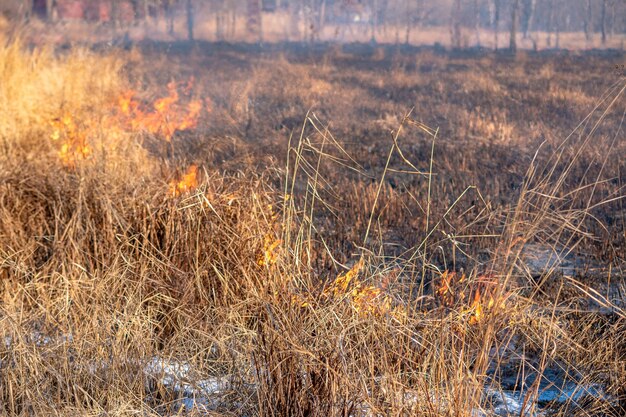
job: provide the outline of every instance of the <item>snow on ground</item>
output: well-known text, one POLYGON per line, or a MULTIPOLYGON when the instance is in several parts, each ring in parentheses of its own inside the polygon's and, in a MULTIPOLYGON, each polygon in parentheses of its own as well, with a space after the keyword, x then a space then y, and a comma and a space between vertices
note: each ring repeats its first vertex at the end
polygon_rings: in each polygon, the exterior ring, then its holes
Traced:
POLYGON ((227 379, 222 377, 208 377, 198 378, 197 373, 190 364, 161 358, 155 357, 144 367, 144 373, 156 380, 166 388, 174 391, 180 395, 180 405, 187 409, 195 408, 202 410, 207 410, 214 409, 219 405, 220 399, 225 393, 233 388, 227 379))
MULTIPOLYGON (((211 376, 203 375, 189 363, 185 362, 157 357, 152 357, 143 368, 143 372, 150 380, 179 395, 178 408, 195 409, 202 411, 214 410, 221 405, 225 405, 226 396, 233 393, 235 389, 227 376, 211 376)), ((499 389, 494 386, 489 385, 484 388, 485 409, 475 410, 471 414, 476 417, 520 417, 545 417, 546 405, 577 403, 586 398, 591 397, 610 402, 615 400, 608 395, 599 384, 578 384, 571 382, 562 387, 551 386, 540 389, 536 396, 531 392, 526 392, 499 389), (530 399, 525 397, 531 395, 530 399)), ((44 346, 54 342, 51 338, 36 332, 30 338, 37 346, 44 346)), ((3 338, 4 348, 9 348, 13 343, 12 337, 7 336, 3 338)), ((72 341, 73 337, 69 335, 60 337, 60 342, 72 341)), ((102 365, 90 370, 95 373, 97 369, 101 369, 102 365)))
MULTIPOLYGON (((563 388, 551 387, 540 390, 535 397, 527 398, 525 392, 497 389, 487 385, 484 390, 487 410, 476 410, 471 414, 476 417, 489 417, 493 416, 502 417, 542 417, 547 414, 538 405, 549 403, 556 404, 576 403, 586 397, 592 397, 610 400, 601 387, 595 384, 587 385, 579 385, 572 383, 563 388)), ((234 389, 226 378, 214 377, 208 377, 194 380, 196 373, 191 365, 186 363, 154 357, 144 368, 144 372, 158 381, 165 387, 181 394, 180 405, 188 409, 210 410, 216 408, 224 394, 234 389)))

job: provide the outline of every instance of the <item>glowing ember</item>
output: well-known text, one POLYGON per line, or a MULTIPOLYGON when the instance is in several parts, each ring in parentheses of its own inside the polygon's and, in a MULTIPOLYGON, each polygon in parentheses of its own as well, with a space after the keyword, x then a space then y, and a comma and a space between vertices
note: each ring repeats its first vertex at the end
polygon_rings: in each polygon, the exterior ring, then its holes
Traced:
POLYGON ((340 274, 329 286, 325 288, 323 294, 338 299, 347 297, 350 303, 357 313, 362 316, 373 315, 381 316, 389 313, 394 317, 398 319, 406 316, 406 311, 400 307, 392 308, 392 301, 390 297, 385 295, 382 289, 373 285, 364 285, 358 277, 364 266, 364 260, 362 257, 349 271, 344 274, 340 274), (347 291, 349 287, 353 287, 351 291, 347 291))
POLYGON ((458 284, 462 283, 467 279, 463 273, 460 277, 454 272, 444 271, 441 276, 441 285, 437 288, 436 293, 440 298, 443 304, 447 306, 453 306, 458 299, 464 299, 465 295, 463 291, 459 291, 458 284))
POLYGON ((344 274, 340 274, 331 285, 324 290, 324 293, 327 294, 331 293, 335 296, 339 296, 345 293, 350 283, 353 279, 357 277, 364 264, 363 257, 361 260, 352 267, 348 272, 344 274))
POLYGON ((486 316, 496 311, 496 309, 505 309, 506 301, 510 294, 502 294, 498 292, 498 281, 492 277, 483 275, 479 275, 474 279, 469 279, 464 275, 459 276, 454 272, 450 272, 446 271, 440 275, 441 281, 440 286, 436 287, 435 294, 439 299, 442 305, 450 308, 454 308, 463 317, 469 317, 468 324, 475 325, 484 321, 486 316), (473 293, 473 299, 471 304, 464 303, 464 300, 469 298, 473 293))
POLYGON ((278 257, 277 249, 282 241, 273 239, 269 234, 264 237, 264 241, 263 250, 261 255, 257 261, 257 264, 261 266, 268 266, 272 265, 277 261, 278 257))
POLYGON ((172 181, 170 184, 170 193, 175 196, 177 196, 192 190, 196 188, 198 184, 197 175, 198 170, 196 165, 191 165, 185 174, 180 181, 172 181))

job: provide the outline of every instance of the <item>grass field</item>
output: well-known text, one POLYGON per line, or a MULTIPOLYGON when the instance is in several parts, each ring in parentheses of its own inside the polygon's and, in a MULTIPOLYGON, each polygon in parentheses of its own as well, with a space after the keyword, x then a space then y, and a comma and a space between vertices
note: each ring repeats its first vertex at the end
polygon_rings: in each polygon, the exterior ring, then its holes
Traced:
POLYGON ((451 53, 441 49, 365 45, 319 46, 144 42, 120 50, 101 43, 87 47, 32 46, 18 38, 0 38, 0 414, 29 415, 462 416, 623 416, 626 411, 626 281, 626 192, 625 92, 622 51, 520 53, 515 57, 478 51, 451 53))

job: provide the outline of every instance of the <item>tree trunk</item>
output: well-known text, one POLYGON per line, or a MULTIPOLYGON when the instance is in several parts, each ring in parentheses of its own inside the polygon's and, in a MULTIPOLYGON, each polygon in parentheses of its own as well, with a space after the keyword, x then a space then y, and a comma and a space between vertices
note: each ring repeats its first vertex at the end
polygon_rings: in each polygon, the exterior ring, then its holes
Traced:
POLYGON ((526 40, 529 36, 529 32, 532 31, 532 26, 534 18, 535 11, 536 5, 536 0, 525 0, 524 4, 523 23, 523 35, 526 40))
POLYGON ((554 19, 553 14, 554 16, 554 0, 550 0, 548 8, 548 12, 546 32, 547 32, 546 43, 548 47, 551 47, 552 43, 553 20, 554 19))
POLYGON ((585 36, 587 41, 590 41, 592 37, 591 33, 592 31, 592 7, 591 0, 587 0, 586 3, 586 11, 584 19, 584 28, 585 36))
POLYGON ((501 0, 494 0, 494 50, 498 50, 499 25, 501 10, 501 0))
POLYGON ((601 35, 602 45, 606 44, 606 35, 607 31, 606 28, 607 0, 602 0, 601 19, 601 35))
POLYGON ((510 53, 516 53, 517 49, 517 32, 518 18, 519 4, 519 0, 514 0, 512 5, 511 16, 510 36, 509 49, 510 53))
POLYGON ((371 17, 372 23, 371 32, 372 30, 371 37, 371 41, 372 43, 376 43, 376 35, 378 28, 378 0, 372 0, 372 4, 371 17))
POLYGON ((140 0, 132 0, 131 3, 131 4, 133 11, 133 21, 136 21, 138 18, 140 14, 140 0))
POLYGON ((175 0, 165 0, 164 8, 165 10, 165 19, 166 27, 168 35, 173 36, 174 36, 174 8, 173 1, 175 0))
POLYGON ((23 0, 22 5, 22 13, 23 19, 25 22, 29 22, 31 18, 33 13, 34 1, 32 0, 23 0))
POLYGON ((149 0, 143 0, 143 8, 144 14, 143 19, 144 17, 144 25, 147 27, 149 20, 151 17, 151 10, 149 0))
POLYGON ((405 13, 406 23, 405 40, 405 44, 409 45, 410 39, 410 34, 412 26, 412 19, 410 11, 410 8, 411 0, 405 0, 405 4, 406 8, 405 13))
POLYGON ((215 11, 215 37, 217 41, 219 41, 223 40, 224 36, 224 17, 222 11, 223 10, 217 9, 215 11))
POLYGON ((474 0, 474 28, 476 40, 476 44, 479 48, 481 44, 480 39, 480 15, 479 0, 474 0))
POLYGON ((247 0, 247 28, 248 32, 254 39, 258 41, 262 41, 261 14, 261 9, 260 0, 247 0))
POLYGON ((612 0, 611 3, 611 9, 610 30, 610 34, 612 37, 615 33, 615 25, 616 15, 615 11, 616 5, 616 0, 612 0))
POLYGON ((230 39, 234 39, 236 35, 237 31, 237 18, 236 14, 237 14, 235 7, 232 7, 231 13, 230 28, 229 34, 230 38, 230 39))
POLYGON ((187 0, 186 3, 186 10, 187 30, 188 40, 191 41, 195 40, 194 39, 194 17, 193 4, 192 0, 187 0))
MULTIPOLYGON (((558 13, 554 15, 555 37, 555 48, 558 49, 560 48, 560 38, 561 26, 559 17, 558 13)), ((560 5, 560 1, 558 0, 554 0, 555 6, 555 10, 559 10, 560 5)))
POLYGON ((53 21, 55 17, 54 14, 54 0, 46 0, 46 17, 48 21, 53 21))
POLYGON ((453 7, 451 15, 451 39, 452 47, 460 50, 462 41, 461 26, 461 0, 454 0, 453 7))
POLYGON ((118 13, 118 9, 119 3, 118 5, 119 0, 112 0, 111 3, 111 7, 110 12, 111 16, 110 17, 112 25, 114 31, 118 28, 119 24, 118 13))
POLYGON ((290 0, 288 5, 289 9, 289 24, 290 28, 289 32, 290 40, 300 40, 300 33, 299 10, 299 0, 290 0))
POLYGON ((318 39, 319 41, 319 37, 322 33, 326 22, 325 23, 326 15, 326 6, 327 0, 321 0, 320 11, 319 10, 318 23, 318 39))

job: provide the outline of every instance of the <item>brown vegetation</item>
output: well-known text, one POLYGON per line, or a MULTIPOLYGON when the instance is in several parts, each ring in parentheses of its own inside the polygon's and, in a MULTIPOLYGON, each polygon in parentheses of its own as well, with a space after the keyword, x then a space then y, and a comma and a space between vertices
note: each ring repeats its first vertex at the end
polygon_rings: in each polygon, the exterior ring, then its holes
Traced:
POLYGON ((145 44, 127 51, 29 49, 11 39, 0 50, 0 414, 13 415, 114 415, 200 413, 206 408, 216 415, 338 416, 363 415, 472 416, 497 410, 499 391, 524 392, 523 406, 556 415, 624 415, 626 364, 623 266, 626 256, 624 102, 625 78, 612 70, 621 55, 523 55, 518 58, 440 53, 436 50, 351 47, 308 51, 240 46, 145 44), (574 272, 550 265, 532 270, 525 256, 532 244, 576 258, 574 272), (164 363, 185 364, 185 375, 169 375, 164 363), (137 110, 125 114, 123 100, 130 90, 137 110), (199 396, 193 407, 181 408, 181 398, 199 396), (541 397, 544 391, 563 392, 564 400, 541 397), (567 397, 571 383, 588 393, 567 397), (206 380, 220 381, 220 390, 203 388, 206 380), (175 96, 177 100, 163 111, 156 104, 175 96), (151 123, 135 121, 146 115, 151 123))

